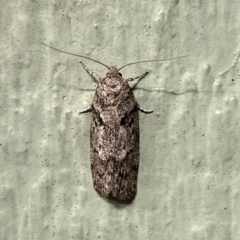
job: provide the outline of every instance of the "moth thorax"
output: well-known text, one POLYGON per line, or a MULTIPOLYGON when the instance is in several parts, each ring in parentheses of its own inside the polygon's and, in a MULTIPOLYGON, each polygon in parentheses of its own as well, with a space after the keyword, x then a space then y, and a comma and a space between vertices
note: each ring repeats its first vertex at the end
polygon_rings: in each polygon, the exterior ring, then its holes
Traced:
POLYGON ((112 95, 112 92, 115 96, 115 94, 119 94, 121 91, 122 85, 121 78, 114 76, 110 75, 112 76, 108 76, 104 79, 103 86, 105 87, 103 87, 106 94, 108 95, 108 94, 112 95))

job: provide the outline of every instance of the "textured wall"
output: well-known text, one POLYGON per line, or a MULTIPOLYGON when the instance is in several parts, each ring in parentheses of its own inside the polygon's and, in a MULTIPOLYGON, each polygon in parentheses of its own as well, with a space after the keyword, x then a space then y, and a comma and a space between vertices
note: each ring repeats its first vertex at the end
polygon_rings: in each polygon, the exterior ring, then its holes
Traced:
MULTIPOLYGON (((1 70, 0 75, 1 97, 0 180, 0 240, 99 239, 110 240, 114 239, 129 240, 136 239, 187 240, 233 240, 240 239, 240 162, 239 95, 240 79, 239 74, 240 2, 223 0, 210 1, 196 0, 100 1, 63 0, 55 1, 16 1, 0 1, 1 22, 0 47, 1 70), (94 92, 82 89, 94 89, 94 84, 78 62, 79 58, 57 52, 43 46, 39 42, 45 42, 61 49, 95 58, 107 64, 120 66, 133 61, 174 57, 189 54, 186 58, 170 61, 130 66, 122 71, 124 77, 134 77, 149 69, 150 73, 138 86, 145 89, 134 92, 142 108, 155 110, 151 115, 140 114, 141 138, 141 154, 137 196, 132 204, 113 203, 100 198, 93 189, 89 161, 89 114, 79 116, 78 112, 90 105, 94 92)), ((85 65, 104 77, 107 70, 100 65, 84 60, 85 65)))

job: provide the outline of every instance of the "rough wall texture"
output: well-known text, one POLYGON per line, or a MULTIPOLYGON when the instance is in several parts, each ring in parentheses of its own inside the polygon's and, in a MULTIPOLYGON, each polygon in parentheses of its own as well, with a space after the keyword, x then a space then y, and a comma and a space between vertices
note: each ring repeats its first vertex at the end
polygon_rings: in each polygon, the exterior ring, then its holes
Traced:
MULTIPOLYGON (((240 239, 240 163, 239 94, 240 80, 239 74, 240 2, 223 0, 209 1, 191 0, 106 1, 71 1, 67 0, 53 1, 10 1, 0 1, 1 22, 0 49, 1 70, 0 75, 0 102, 1 106, 0 125, 0 240, 96 239, 183 240, 233 240, 240 239), (178 60, 130 66, 122 71, 123 77, 134 77, 148 70, 152 73, 138 86, 143 89, 135 92, 136 98, 143 107, 155 110, 154 115, 140 115, 141 133, 141 153, 137 196, 132 204, 122 204, 107 201, 99 197, 93 189, 89 164, 89 129, 90 115, 78 115, 79 111, 86 108, 91 102, 93 95, 94 84, 79 64, 79 58, 52 51, 39 43, 45 42, 61 49, 95 58, 107 64, 120 66, 133 61, 174 57, 188 54, 190 56, 178 60)), ((85 65, 104 77, 107 69, 84 59, 85 65)))

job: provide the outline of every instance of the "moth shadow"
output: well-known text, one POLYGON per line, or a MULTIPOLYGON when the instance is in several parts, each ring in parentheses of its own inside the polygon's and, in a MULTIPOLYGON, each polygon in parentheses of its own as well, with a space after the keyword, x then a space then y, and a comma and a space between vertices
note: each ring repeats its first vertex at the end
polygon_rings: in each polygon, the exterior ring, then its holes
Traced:
POLYGON ((130 199, 125 200, 121 200, 112 196, 108 196, 107 198, 102 198, 106 201, 111 204, 116 208, 121 209, 130 205, 134 202, 135 197, 134 197, 130 199))

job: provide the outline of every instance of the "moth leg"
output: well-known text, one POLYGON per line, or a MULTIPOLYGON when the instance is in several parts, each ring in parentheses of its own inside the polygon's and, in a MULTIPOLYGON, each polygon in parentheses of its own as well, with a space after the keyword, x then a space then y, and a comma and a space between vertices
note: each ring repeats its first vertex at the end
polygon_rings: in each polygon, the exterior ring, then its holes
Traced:
POLYGON ((80 63, 82 66, 86 71, 93 79, 95 82, 99 82, 101 78, 95 73, 93 72, 84 65, 83 62, 80 61, 80 63))
POLYGON ((146 72, 141 75, 134 78, 130 78, 125 81, 132 81, 138 79, 138 80, 132 87, 133 91, 137 85, 149 72, 146 72))
POLYGON ((146 110, 142 108, 140 108, 142 107, 138 105, 137 108, 138 110, 146 114, 149 114, 153 112, 153 110, 146 110))
POLYGON ((91 112, 92 110, 92 106, 89 106, 88 108, 80 112, 79 111, 79 115, 83 113, 91 112))

